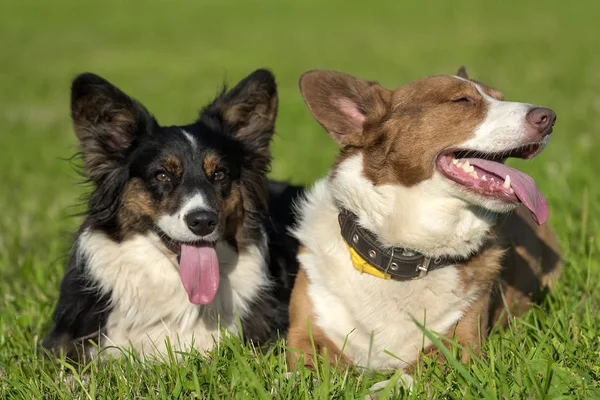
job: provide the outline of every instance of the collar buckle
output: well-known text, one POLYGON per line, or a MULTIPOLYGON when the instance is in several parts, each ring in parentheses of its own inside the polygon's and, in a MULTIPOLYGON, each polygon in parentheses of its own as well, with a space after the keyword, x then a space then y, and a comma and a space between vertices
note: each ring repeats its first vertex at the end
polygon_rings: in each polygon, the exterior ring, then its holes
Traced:
POLYGON ((431 259, 430 257, 424 257, 423 261, 418 266, 417 264, 416 271, 420 272, 419 273, 415 278, 416 279, 420 279, 426 276, 428 273, 430 267, 431 259))
POLYGON ((466 261, 466 259, 461 259, 439 256, 428 257, 418 251, 400 247, 388 247, 381 244, 376 235, 359 226, 356 215, 342 208, 338 215, 341 235, 349 250, 352 264, 358 271, 367 273, 374 276, 399 281, 405 281, 421 279, 427 276, 429 271, 466 261))

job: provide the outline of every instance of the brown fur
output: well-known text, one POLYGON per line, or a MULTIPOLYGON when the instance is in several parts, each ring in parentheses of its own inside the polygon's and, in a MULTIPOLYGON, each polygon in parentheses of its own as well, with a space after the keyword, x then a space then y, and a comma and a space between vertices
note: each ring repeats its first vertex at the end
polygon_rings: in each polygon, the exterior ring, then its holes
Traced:
MULTIPOLYGON (((438 76, 421 79, 393 91, 383 88, 376 83, 329 71, 310 71, 302 76, 300 83, 303 96, 312 115, 343 148, 333 168, 333 174, 341 161, 358 152, 364 153, 364 175, 376 185, 386 184, 410 186, 432 177, 437 156, 444 150, 469 139, 474 129, 487 115, 481 94, 467 82, 444 76, 438 76), (454 101, 466 97, 469 101, 454 101)), ((457 267, 463 284, 459 290, 466 292, 475 287, 479 289, 476 298, 458 323, 445 335, 455 339, 464 348, 479 354, 490 329, 497 322, 505 325, 508 315, 518 316, 528 309, 532 299, 544 286, 552 284, 561 268, 560 253, 553 233, 547 225, 538 226, 533 221, 528 212, 521 207, 514 213, 503 218, 483 249, 466 263, 457 267)), ((306 320, 310 321, 315 347, 320 354, 326 348, 330 353, 329 360, 351 363, 315 323, 310 299, 307 292, 308 279, 302 267, 293 290, 290 312, 289 346, 305 353, 305 364, 312 365, 312 347, 306 326, 306 320)), ((501 92, 480 84, 485 93, 499 100, 505 99, 501 92)), ((292 369, 300 355, 289 351, 288 360, 292 369)), ((462 354, 462 362, 468 361, 471 353, 465 349, 462 354)), ((457 76, 469 79, 463 66, 457 76)), ((424 351, 429 353, 438 352, 433 345, 424 351)), ((410 370, 419 361, 415 360, 405 369, 410 370)))
MULTIPOLYGON (((153 199, 151 194, 145 187, 142 179, 134 178, 127 185, 123 193, 121 205, 118 214, 118 220, 122 233, 131 234, 142 231, 147 228, 148 224, 164 214, 173 214, 182 200, 177 197, 170 197, 161 202, 153 199)), ((224 223, 225 229, 225 236, 229 238, 237 238, 238 235, 243 242, 243 228, 242 223, 244 215, 241 189, 238 182, 233 182, 231 189, 223 200, 221 207, 218 211, 219 217, 224 223)), ((162 162, 162 167, 171 174, 180 177, 183 172, 181 161, 175 157, 171 156, 162 162)), ((216 154, 209 154, 204 159, 203 163, 206 173, 210 176, 218 166, 220 160, 216 154)))
MULTIPOLYGON (((135 138, 135 133, 145 125, 151 123, 149 113, 141 104, 129 97, 117 88, 99 84, 82 87, 76 81, 73 83, 71 105, 72 118, 75 133, 79 140, 85 166, 89 174, 89 178, 96 183, 100 182, 118 168, 124 159, 123 149, 128 148, 135 138)), ((99 77, 98 81, 103 81, 99 77)))
POLYGON ((178 178, 183 174, 183 167, 181 161, 181 160, 174 156, 171 156, 167 157, 163 164, 163 168, 168 172, 174 176, 178 178))
POLYGON ((435 161, 440 152, 456 143, 468 140, 477 125, 485 118, 487 110, 483 105, 482 96, 471 84, 444 76, 425 78, 404 86, 393 92, 390 117, 379 124, 379 139, 364 149, 365 175, 377 185, 390 184, 398 184, 410 186, 432 177, 435 161), (470 97, 475 102, 472 106, 448 101, 462 97, 470 97), (436 90, 426 90, 433 86, 436 90))
MULTIPOLYGON (((234 88, 224 93, 203 111, 203 113, 215 113, 232 132, 232 137, 237 141, 244 144, 243 170, 241 180, 243 184, 232 190, 229 198, 225 200, 224 208, 234 213, 225 215, 228 226, 232 226, 235 219, 244 220, 244 226, 235 232, 235 237, 238 246, 243 248, 252 238, 263 234, 260 228, 262 222, 263 210, 267 208, 267 174, 271 158, 270 151, 270 142, 275 129, 275 123, 278 107, 278 100, 275 83, 272 76, 266 76, 265 72, 257 71, 261 79, 243 81, 234 88), (270 131, 271 135, 257 134, 270 131)), ((227 227, 228 232, 233 231, 227 227)))
MULTIPOLYGON (((344 148, 334 165, 336 165, 359 150, 364 153, 364 175, 376 185, 390 184, 413 185, 430 178, 433 173, 432 166, 440 152, 456 143, 468 140, 477 125, 485 118, 487 111, 481 94, 468 82, 445 76, 436 76, 420 79, 392 91, 384 88, 375 82, 362 80, 345 74, 328 71, 309 71, 302 76, 300 83, 303 96, 311 113, 332 137, 344 148), (346 115, 338 106, 346 101, 356 105, 355 114, 346 115), (467 104, 455 101, 464 97, 470 98, 472 102, 467 104), (361 114, 365 122, 352 118, 361 114)), ((503 98, 502 94, 496 90, 482 85, 483 90, 489 95, 498 99, 503 98)))
MULTIPOLYGON (((545 288, 551 288, 562 268, 559 248, 554 234, 547 224, 539 226, 534 222, 525 208, 521 207, 514 213, 507 216, 499 223, 497 240, 493 248, 486 250, 470 263, 459 267, 465 287, 477 285, 481 288, 480 295, 456 326, 443 336, 454 338, 463 349, 460 360, 467 363, 472 353, 480 356, 483 343, 493 325, 506 326, 510 317, 518 317, 527 311, 536 295, 545 288)), ((430 346, 423 352, 430 356, 437 355, 438 362, 445 361, 444 357, 435 346, 430 346)), ((413 365, 406 370, 412 371, 413 365)), ((444 342, 450 348, 450 342, 444 342)))
POLYGON ((314 368, 313 345, 318 354, 325 357, 333 365, 351 365, 351 360, 340 352, 338 348, 316 324, 311 302, 307 292, 308 286, 308 278, 304 270, 300 269, 295 282, 292 294, 289 308, 290 312, 290 327, 287 337, 288 345, 291 349, 287 351, 287 357, 289 369, 293 370, 300 359, 304 356, 304 366, 312 369, 314 368))
POLYGON ((259 82, 249 82, 239 93, 234 89, 218 101, 217 108, 219 108, 225 122, 230 126, 235 127, 235 138, 240 141, 245 142, 256 154, 256 158, 261 158, 270 159, 269 144, 271 136, 257 136, 255 132, 268 131, 273 131, 278 108, 278 98, 276 92, 271 88, 259 82))
POLYGON ((123 232, 137 232, 136 226, 141 225, 142 228, 146 228, 147 218, 153 218, 157 211, 154 203, 149 192, 145 190, 143 181, 139 179, 132 179, 127 185, 123 193, 121 205, 118 214, 118 222, 123 232))
POLYGON ((213 176, 213 175, 219 166, 220 160, 221 162, 220 157, 216 154, 209 154, 204 157, 203 164, 203 166, 204 170, 208 177, 209 176, 213 176))
POLYGON ((469 79, 467 71, 465 66, 461 66, 457 72, 457 76, 462 78, 465 79, 469 79))
POLYGON ((243 241, 243 226, 242 222, 244 218, 244 212, 242 198, 242 194, 238 183, 233 183, 230 191, 228 195, 224 200, 222 213, 225 223, 225 236, 228 237, 235 238, 243 241))
MULTIPOLYGON (((137 178, 133 178, 127 185, 123 194, 121 206, 118 213, 118 221, 122 232, 129 234, 144 231, 150 222, 156 220, 160 215, 174 213, 181 199, 176 198, 169 198, 163 201, 155 201, 152 197, 149 191, 145 189, 143 181, 137 178)), ((224 222, 225 230, 225 236, 239 241, 244 242, 242 222, 244 218, 244 214, 241 190, 238 183, 234 182, 231 189, 223 200, 220 211, 218 210, 219 217, 224 222)))
POLYGON ((153 199, 151 193, 146 189, 142 180, 138 178, 134 178, 129 181, 123 193, 121 204, 117 217, 121 232, 125 235, 129 235, 146 230, 149 222, 153 221, 161 215, 173 213, 176 209, 181 199, 171 197, 163 201, 157 201, 153 199))
MULTIPOLYGON (((450 350, 453 343, 447 339, 454 339, 462 349, 460 357, 463 364, 470 360, 471 354, 480 355, 483 346, 483 342, 487 339, 489 331, 489 310, 493 280, 491 282, 487 282, 480 295, 465 312, 464 315, 456 325, 442 336, 441 341, 450 350)), ((432 344, 423 350, 423 354, 436 359, 437 363, 441 364, 446 361, 444 354, 434 345, 432 344)), ((420 356, 403 369, 405 373, 412 374, 420 361, 420 356)), ((494 249, 492 252, 498 251, 494 249)))
MULTIPOLYGON (((506 217, 499 229, 498 240, 492 240, 486 248, 466 263, 458 267, 464 286, 459 290, 466 291, 474 286, 479 288, 479 294, 474 302, 465 312, 459 323, 443 336, 455 339, 463 349, 461 360, 467 363, 472 353, 479 356, 484 341, 487 337, 489 331, 495 323, 506 324, 509 316, 519 316, 529 309, 532 298, 546 286, 550 287, 561 270, 560 252, 554 235, 547 225, 538 226, 534 223, 526 210, 519 208, 516 212, 506 217)), ((315 347, 321 356, 327 348, 329 362, 333 364, 351 365, 351 360, 344 356, 321 329, 316 325, 310 299, 307 292, 308 279, 301 267, 293 290, 290 306, 290 328, 288 334, 288 346, 299 351, 288 350, 288 362, 292 370, 303 353, 305 366, 313 366, 313 349, 307 329, 307 320, 310 324, 315 347)), ((430 346, 423 351, 430 356, 437 353, 439 363, 446 360, 435 346, 430 346)), ((411 372, 418 360, 414 360, 404 371, 411 372)))
MULTIPOLYGON (((460 290, 467 291, 477 287, 478 293, 477 298, 465 312, 462 318, 454 329, 445 335, 449 337, 454 336, 462 347, 467 348, 471 348, 474 353, 478 354, 483 341, 487 336, 489 324, 489 316, 488 316, 490 300, 493 286, 497 279, 502 267, 502 263, 503 251, 492 242, 490 246, 482 251, 471 259, 468 263, 458 266, 458 270, 460 275, 463 286, 460 290)), ((464 351, 462 355, 463 361, 467 361, 469 357, 469 351, 464 351)))
MULTIPOLYGON (((242 193, 238 182, 233 182, 231 188, 228 192, 226 197, 223 199, 222 206, 218 214, 225 227, 225 237, 230 238, 236 238, 237 243, 244 242, 243 225, 244 214, 242 193)), ((216 154, 208 154, 204 157, 203 164, 204 171, 208 176, 212 176, 219 167, 221 160, 220 156, 216 154)), ((261 197, 259 200, 264 201, 261 197)))

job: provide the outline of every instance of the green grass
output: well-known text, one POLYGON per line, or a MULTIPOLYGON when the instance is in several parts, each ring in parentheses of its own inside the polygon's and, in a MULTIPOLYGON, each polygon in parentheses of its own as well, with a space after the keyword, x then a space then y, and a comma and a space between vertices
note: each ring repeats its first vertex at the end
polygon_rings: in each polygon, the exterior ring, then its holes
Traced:
POLYGON ((274 1, 158 1, 130 2, 107 0, 99 2, 6 0, 0 4, 0 222, 0 395, 9 398, 273 398, 357 398, 381 376, 362 376, 355 370, 336 372, 322 365, 316 384, 307 370, 296 381, 281 379, 286 370, 281 343, 263 355, 231 338, 207 357, 196 353, 185 357, 183 363, 152 364, 134 360, 87 365, 83 370, 43 359, 37 344, 48 327, 72 234, 80 221, 69 217, 84 189, 76 185, 77 177, 65 159, 73 153, 76 142, 69 122, 68 83, 77 72, 93 71, 109 79, 145 103, 163 124, 187 123, 216 92, 225 77, 231 84, 258 67, 270 67, 278 77, 280 101, 272 176, 307 185, 326 172, 336 152, 334 144, 308 114, 297 89, 297 77, 308 68, 340 69, 394 87, 422 76, 452 72, 465 63, 472 76, 504 91, 508 98, 549 106, 558 113, 558 122, 550 145, 539 158, 526 164, 514 163, 533 175, 552 206, 550 222, 557 232, 567 266, 556 288, 544 303, 502 332, 493 332, 486 346, 487 360, 475 360, 464 367, 450 362, 444 367, 432 366, 423 371, 411 397, 454 398, 600 398, 600 244, 600 188, 596 182, 600 164, 600 5, 597 1, 491 2, 481 1, 425 2, 274 1))

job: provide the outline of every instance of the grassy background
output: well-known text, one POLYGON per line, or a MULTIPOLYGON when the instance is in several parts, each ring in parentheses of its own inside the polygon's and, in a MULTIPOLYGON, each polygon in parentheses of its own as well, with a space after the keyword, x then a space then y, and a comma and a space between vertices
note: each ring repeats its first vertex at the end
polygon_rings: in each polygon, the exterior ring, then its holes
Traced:
POLYGON ((488 360, 425 370, 411 397, 416 398, 428 391, 433 397, 600 398, 600 265, 598 259, 600 224, 600 189, 596 182, 600 164, 600 30, 597 23, 600 7, 598 1, 468 1, 438 2, 260 1, 104 1, 99 2, 7 0, 0 3, 0 336, 0 397, 49 398, 152 398, 156 397, 243 398, 356 398, 381 377, 361 376, 353 370, 334 373, 326 368, 319 371, 317 384, 306 370, 296 382, 280 379, 286 368, 281 356, 282 344, 263 356, 231 339, 207 358, 193 353, 182 364, 150 365, 134 360, 87 366, 86 371, 69 371, 66 365, 44 361, 36 347, 48 324, 58 290, 71 235, 79 221, 68 217, 83 190, 66 159, 73 153, 76 142, 69 122, 68 83, 77 72, 90 71, 100 74, 143 102, 163 124, 180 124, 193 120, 198 109, 211 99, 224 79, 233 83, 258 67, 270 67, 279 79, 280 109, 272 176, 307 184, 325 173, 337 149, 306 111, 297 88, 297 77, 308 68, 336 69, 378 81, 391 88, 422 76, 453 72, 464 63, 472 76, 504 91, 508 98, 552 107, 559 114, 555 132, 547 150, 533 162, 520 166, 534 176, 551 204, 550 224, 557 230, 566 262, 565 273, 551 297, 504 332, 495 332, 487 343, 488 360), (281 381, 275 392, 274 379, 281 381))

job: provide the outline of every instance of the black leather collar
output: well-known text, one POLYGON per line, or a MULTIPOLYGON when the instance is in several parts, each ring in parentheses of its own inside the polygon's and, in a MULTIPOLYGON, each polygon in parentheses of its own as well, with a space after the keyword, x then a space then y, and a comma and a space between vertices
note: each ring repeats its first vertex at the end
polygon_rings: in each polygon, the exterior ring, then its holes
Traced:
POLYGON ((466 261, 466 258, 440 257, 433 259, 415 251, 402 248, 388 248, 381 245, 374 234, 362 228, 358 224, 356 215, 342 208, 338 216, 342 236, 348 245, 370 265, 383 274, 388 275, 391 279, 401 281, 417 279, 424 277, 430 271, 466 261))

